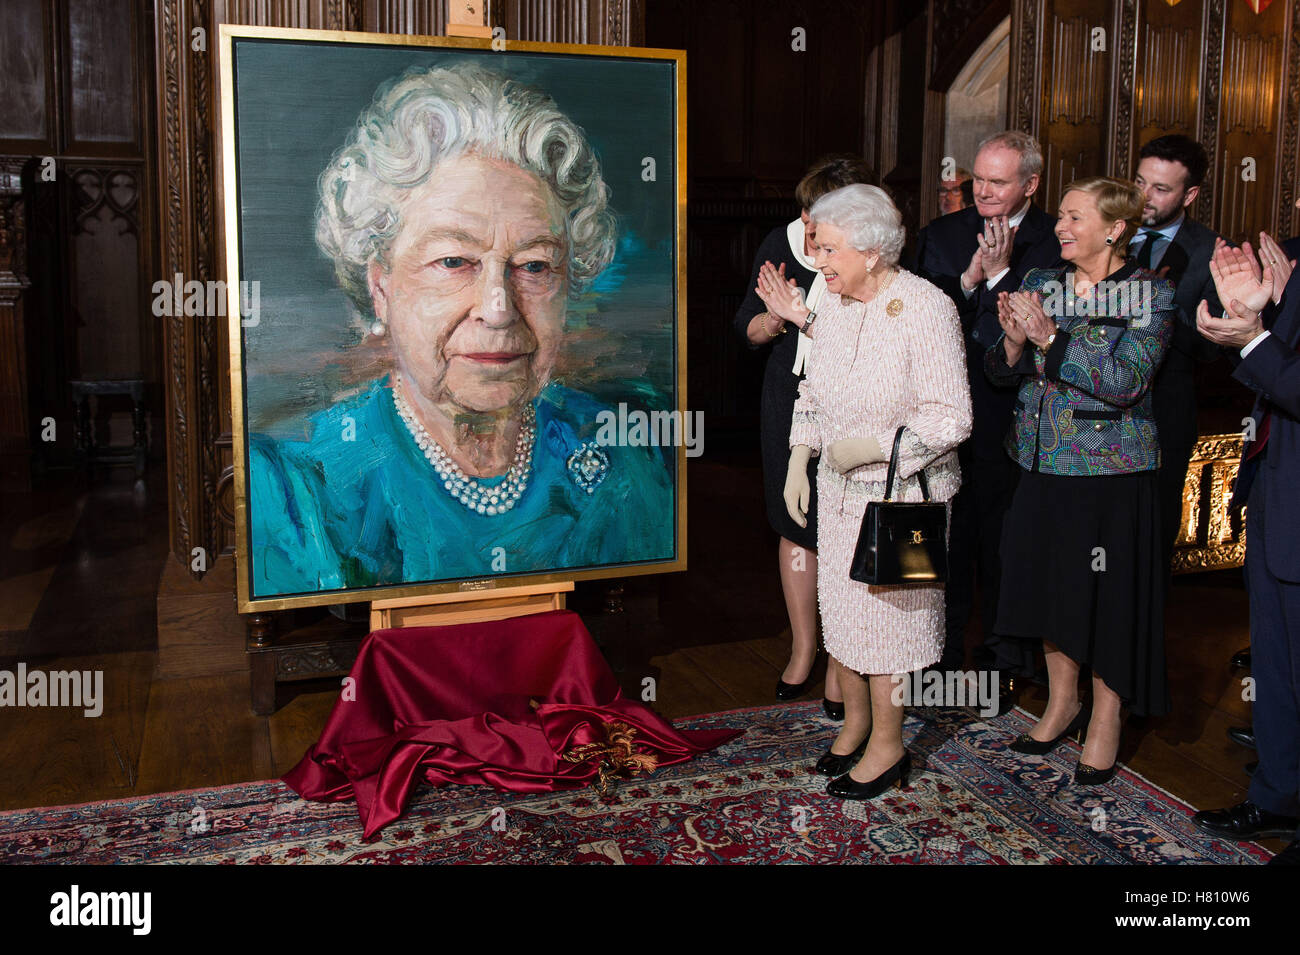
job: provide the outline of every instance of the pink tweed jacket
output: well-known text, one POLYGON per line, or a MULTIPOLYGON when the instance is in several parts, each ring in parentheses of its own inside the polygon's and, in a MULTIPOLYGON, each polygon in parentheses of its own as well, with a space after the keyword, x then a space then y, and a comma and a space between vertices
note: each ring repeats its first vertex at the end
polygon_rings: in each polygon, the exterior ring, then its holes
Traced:
MULTIPOLYGON (((807 445, 817 454, 827 445, 844 438, 874 437, 887 456, 891 451, 897 427, 904 426, 894 500, 921 500, 917 473, 925 467, 932 501, 951 500, 961 484, 956 448, 971 432, 972 412, 964 347, 957 311, 950 298, 933 284, 902 269, 883 293, 865 304, 828 294, 820 305, 808 370, 800 385, 792 420, 790 446, 807 445)), ((860 515, 870 500, 883 500, 887 463, 860 466, 842 477, 825 464, 818 469, 820 507, 860 515)))

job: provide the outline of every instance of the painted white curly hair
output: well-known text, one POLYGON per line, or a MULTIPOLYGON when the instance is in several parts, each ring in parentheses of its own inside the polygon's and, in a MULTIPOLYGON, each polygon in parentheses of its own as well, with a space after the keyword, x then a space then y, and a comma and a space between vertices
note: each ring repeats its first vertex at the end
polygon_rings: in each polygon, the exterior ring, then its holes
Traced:
POLYGON ((610 263, 615 253, 616 225, 598 159, 581 129, 562 113, 548 93, 478 65, 465 63, 447 67, 413 68, 379 89, 373 102, 359 116, 357 125, 319 178, 316 242, 334 264, 339 284, 365 318, 373 315, 366 275, 372 260, 389 269, 388 253, 402 226, 400 207, 407 192, 425 183, 441 161, 469 152, 512 163, 546 181, 565 212, 567 229, 569 292, 577 298, 610 263))

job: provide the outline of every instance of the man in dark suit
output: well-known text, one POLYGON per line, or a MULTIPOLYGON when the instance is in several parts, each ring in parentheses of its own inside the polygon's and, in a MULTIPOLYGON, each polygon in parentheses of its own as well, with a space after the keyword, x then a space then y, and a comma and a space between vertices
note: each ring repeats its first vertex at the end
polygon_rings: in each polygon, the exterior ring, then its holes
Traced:
MULTIPOLYGON (((1000 579, 999 547, 1002 523, 1019 475, 1003 446, 1012 418, 1015 389, 993 387, 983 372, 984 353, 1000 336, 996 305, 999 292, 1017 291, 1028 269, 1056 264, 1061 249, 1054 233, 1056 218, 1033 205, 1032 198, 1039 185, 1043 158, 1038 143, 1027 134, 1010 130, 987 138, 979 145, 973 166, 974 206, 938 218, 920 232, 912 269, 944 290, 956 304, 963 325, 974 419, 971 438, 958 449, 964 483, 953 503, 949 553, 950 571, 947 592, 947 639, 941 667, 952 669, 962 665, 965 625, 973 605, 975 576, 979 575, 986 660, 997 651, 993 633, 1000 579)), ((1004 662, 1018 672, 1031 673, 1033 661, 1021 652, 1021 641, 1011 641, 1005 649, 1015 654, 1004 662)))
POLYGON ((1198 303, 1205 299, 1213 315, 1222 312, 1208 267, 1218 235, 1186 214, 1197 196, 1209 162, 1202 145, 1183 135, 1166 135, 1153 140, 1140 149, 1135 182, 1146 197, 1141 228, 1130 243, 1130 253, 1140 266, 1154 270, 1176 283, 1175 299, 1180 319, 1163 363, 1152 385, 1154 410, 1161 449, 1158 483, 1164 567, 1169 574, 1182 515, 1182 498, 1189 460, 1197 438, 1195 364, 1217 359, 1220 350, 1198 334, 1194 323, 1198 303))
POLYGON ((1203 301, 1197 310, 1198 331, 1240 360, 1232 375, 1257 395, 1235 495, 1248 498, 1246 572, 1250 600, 1252 673, 1255 678, 1254 724, 1259 760, 1244 802, 1227 809, 1197 812, 1193 820, 1201 829, 1235 840, 1290 836, 1291 844, 1272 861, 1300 865, 1300 648, 1300 462, 1300 271, 1293 271, 1287 255, 1272 242, 1261 241, 1262 276, 1257 279, 1249 251, 1222 247, 1215 253, 1213 270, 1220 297, 1228 303, 1226 315, 1215 317, 1203 301))

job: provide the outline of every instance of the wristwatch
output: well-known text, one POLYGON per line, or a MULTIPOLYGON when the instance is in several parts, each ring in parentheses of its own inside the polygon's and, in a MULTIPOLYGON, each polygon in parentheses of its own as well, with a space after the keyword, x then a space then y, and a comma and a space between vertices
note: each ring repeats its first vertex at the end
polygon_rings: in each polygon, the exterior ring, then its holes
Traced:
POLYGON ((817 316, 816 311, 810 311, 807 316, 800 330, 803 334, 808 335, 811 328, 817 316))
POLYGON ((1042 349, 1044 353, 1049 350, 1052 345, 1057 337, 1057 333, 1053 332, 1049 337, 1046 342, 1042 349))

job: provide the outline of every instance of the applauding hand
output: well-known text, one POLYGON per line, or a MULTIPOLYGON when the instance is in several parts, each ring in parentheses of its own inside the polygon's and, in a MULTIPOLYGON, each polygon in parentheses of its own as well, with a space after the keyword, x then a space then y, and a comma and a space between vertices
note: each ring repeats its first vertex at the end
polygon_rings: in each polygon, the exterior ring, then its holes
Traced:
POLYGON ((1235 299, 1251 312, 1258 312, 1268 303, 1273 294, 1274 286, 1273 268, 1270 264, 1261 270, 1248 242, 1240 248, 1233 248, 1221 239, 1217 239, 1214 253, 1210 262, 1210 270, 1220 301, 1227 303, 1235 299))
POLYGON ((1041 296, 1037 293, 1017 292, 1011 294, 1008 299, 1009 309, 1016 321, 1023 330, 1024 338, 1039 348, 1045 350, 1057 330, 1055 321, 1048 317, 1043 309, 1041 296))
POLYGON ((984 232, 977 237, 979 250, 982 254, 982 267, 986 278, 991 278, 1009 267, 1016 229, 1010 226, 1005 216, 997 216, 986 220, 984 232))
POLYGON ((802 289, 793 278, 785 279, 784 262, 779 269, 768 260, 760 269, 756 291, 766 306, 768 314, 802 328, 809 311, 805 303, 802 289))
POLYGON ((1003 345, 1007 367, 1014 367, 1022 356, 1026 340, 1024 329, 1011 309, 1010 296, 1008 292, 1000 292, 997 299, 997 316, 1004 333, 1003 345))
POLYGON ((1006 292, 1000 292, 997 298, 997 314, 999 322, 1005 334, 1008 343, 1022 348, 1026 340, 1025 331, 1023 327, 1012 310, 1010 302, 1010 294, 1006 292))
POLYGON ((983 265, 983 251, 978 247, 973 254, 970 262, 960 279, 963 289, 971 293, 986 276, 983 265))
POLYGON ((1200 302, 1197 309, 1197 329, 1204 337, 1218 345, 1232 347, 1239 349, 1248 344, 1265 330, 1258 311, 1250 308, 1237 299, 1231 299, 1228 304, 1225 316, 1215 317, 1210 314, 1208 304, 1204 299, 1200 302))
POLYGON ((1280 303, 1283 292, 1297 263, 1288 257, 1277 241, 1265 232, 1260 232, 1260 246, 1258 254, 1261 263, 1271 269, 1272 277, 1272 289, 1271 298, 1274 303, 1280 303))

